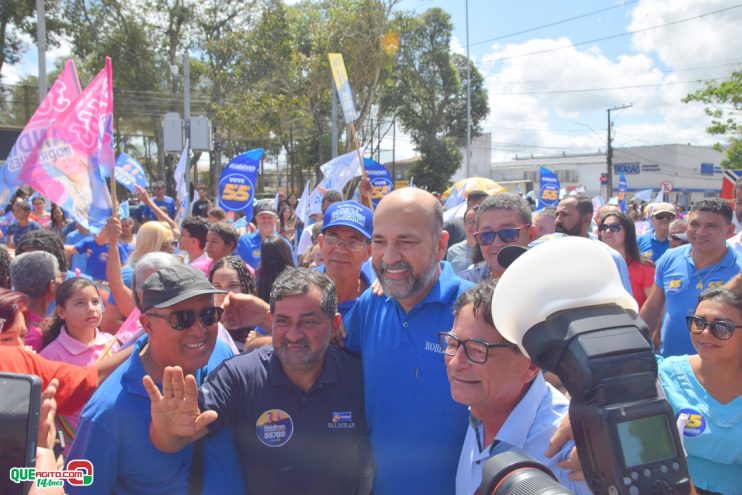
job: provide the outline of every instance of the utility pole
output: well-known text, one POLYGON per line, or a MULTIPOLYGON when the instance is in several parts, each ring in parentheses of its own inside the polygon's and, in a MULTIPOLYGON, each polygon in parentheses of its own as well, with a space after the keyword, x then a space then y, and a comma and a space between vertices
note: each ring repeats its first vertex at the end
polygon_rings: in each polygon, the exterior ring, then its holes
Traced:
POLYGON ((470 168, 470 159, 471 153, 470 149, 471 145, 471 87, 470 69, 469 36, 468 0, 465 1, 466 24, 466 39, 467 87, 467 129, 466 164, 466 177, 471 177, 470 168))
POLYGON ((38 57, 38 81, 39 105, 41 104, 47 92, 46 58, 46 37, 45 14, 44 0, 36 0, 37 20, 37 35, 38 57))
POLYGON ((611 200, 613 189, 612 183, 613 169, 613 164, 612 133, 612 129, 611 112, 614 111, 629 108, 633 106, 633 104, 623 105, 623 106, 608 108, 607 111, 607 154, 607 183, 606 181, 607 195, 606 202, 611 200))
MULTIPOLYGON (((187 50, 186 50, 183 57, 184 87, 184 125, 186 141, 186 145, 183 152, 186 153, 186 176, 185 178, 189 193, 189 196, 193 194, 193 188, 190 171, 191 130, 190 99, 190 74, 189 55, 187 50)), ((189 201, 189 198, 181 198, 181 201, 189 201)), ((194 176, 197 181, 197 170, 194 176)))

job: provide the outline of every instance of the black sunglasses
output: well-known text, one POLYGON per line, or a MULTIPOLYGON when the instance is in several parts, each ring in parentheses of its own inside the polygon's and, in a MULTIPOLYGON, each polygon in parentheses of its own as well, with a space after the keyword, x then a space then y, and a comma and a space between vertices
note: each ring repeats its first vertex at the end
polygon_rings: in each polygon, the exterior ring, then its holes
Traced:
POLYGON ((187 329, 194 325, 197 317, 205 327, 217 324, 220 320, 224 311, 222 307, 209 307, 203 309, 198 313, 192 310, 183 310, 175 311, 168 315, 163 315, 155 313, 147 313, 148 316, 159 318, 167 320, 169 324, 174 330, 182 331, 187 329))
POLYGON ((687 316, 686 321, 690 332, 694 334, 700 334, 707 328, 709 328, 711 335, 720 340, 727 340, 731 338, 736 328, 742 327, 742 325, 737 325, 733 322, 726 320, 717 320, 713 322, 709 322, 705 318, 696 316, 687 316))
POLYGON ((474 234, 475 238, 480 245, 486 246, 492 244, 496 239, 498 235, 503 242, 507 243, 511 243, 517 240, 522 229, 530 227, 530 223, 519 227, 502 229, 498 231, 491 231, 477 232, 474 234))
POLYGON ((659 213, 655 215, 654 214, 654 218, 661 221, 664 220, 673 220, 675 217, 675 215, 671 213, 667 212, 662 212, 664 213, 659 213))
POLYGON ((604 232, 609 231, 612 233, 616 233, 620 231, 622 226, 618 223, 614 223, 612 224, 603 224, 599 226, 599 231, 604 232))

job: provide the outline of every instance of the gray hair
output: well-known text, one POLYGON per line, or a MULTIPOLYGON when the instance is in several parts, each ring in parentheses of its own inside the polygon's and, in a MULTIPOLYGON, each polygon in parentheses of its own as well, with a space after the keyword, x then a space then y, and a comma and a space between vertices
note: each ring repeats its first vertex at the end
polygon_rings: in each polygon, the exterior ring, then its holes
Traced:
POLYGON ((516 212, 522 222, 529 225, 532 223, 532 215, 529 203, 519 195, 511 193, 498 193, 486 198, 479 206, 477 217, 477 225, 479 228, 479 220, 483 212, 491 210, 504 210, 516 212))
POLYGON ((134 302, 137 308, 141 310, 139 294, 139 287, 137 281, 144 281, 151 274, 160 269, 170 266, 177 265, 181 263, 174 255, 164 252, 158 251, 149 253, 143 256, 136 262, 132 276, 132 289, 134 302))
POLYGON ((337 312, 337 298, 335 286, 331 279, 321 272, 313 269, 288 267, 278 276, 273 285, 270 294, 270 311, 274 312, 276 302, 286 297, 307 294, 312 286, 317 287, 321 293, 321 298, 320 303, 322 311, 330 318, 334 318, 337 312))
POLYGON ((59 265, 56 257, 48 252, 42 251, 34 251, 25 253, 15 257, 11 262, 10 267, 10 271, 11 283, 16 290, 25 294, 30 297, 35 298, 40 297, 46 293, 49 282, 53 280, 60 274, 59 265))

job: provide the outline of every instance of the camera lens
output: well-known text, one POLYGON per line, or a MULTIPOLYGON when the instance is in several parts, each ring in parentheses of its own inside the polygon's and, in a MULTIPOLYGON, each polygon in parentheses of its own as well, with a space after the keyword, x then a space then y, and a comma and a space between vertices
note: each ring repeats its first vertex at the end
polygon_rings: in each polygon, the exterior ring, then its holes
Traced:
POLYGON ((518 452, 510 451, 498 454, 490 458, 484 463, 482 471, 482 483, 478 492, 487 495, 572 495, 572 491, 558 483, 549 469, 526 455, 518 452))

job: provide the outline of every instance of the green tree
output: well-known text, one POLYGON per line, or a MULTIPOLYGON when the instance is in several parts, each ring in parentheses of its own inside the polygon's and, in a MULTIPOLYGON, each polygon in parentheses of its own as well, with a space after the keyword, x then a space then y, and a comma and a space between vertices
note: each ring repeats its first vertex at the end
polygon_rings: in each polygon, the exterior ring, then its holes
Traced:
MULTIPOLYGON (((461 154, 455 147, 456 138, 460 141, 466 134, 466 57, 450 53, 450 44, 452 28, 449 15, 439 8, 432 8, 416 18, 401 13, 395 20, 394 25, 400 38, 399 50, 390 76, 384 88, 381 100, 381 113, 387 116, 396 116, 410 135, 421 159, 410 171, 415 177, 415 184, 439 191, 447 187, 450 178, 459 167, 462 159, 461 154)), ((470 63, 471 77, 471 102, 472 132, 475 136, 480 130, 479 124, 488 113, 487 96, 482 77, 474 65, 470 63)))
MULTIPOLYGON (((731 72, 729 79, 721 82, 708 82, 705 88, 697 91, 686 96, 682 101, 686 103, 696 101, 709 105, 705 109, 706 114, 711 118, 711 125, 705 129, 710 135, 727 136, 726 159, 721 162, 723 168, 742 169, 742 124, 739 120, 739 115, 742 108, 742 71, 731 72)), ((724 151, 724 146, 720 143, 716 143, 714 147, 719 151, 724 151)))

